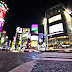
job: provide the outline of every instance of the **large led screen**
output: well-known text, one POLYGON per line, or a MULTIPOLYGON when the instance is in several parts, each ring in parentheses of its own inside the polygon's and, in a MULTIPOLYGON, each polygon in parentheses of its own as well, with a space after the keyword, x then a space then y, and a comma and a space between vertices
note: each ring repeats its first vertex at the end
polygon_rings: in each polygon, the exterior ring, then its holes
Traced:
POLYGON ((38 41, 38 36, 31 36, 31 41, 35 40, 38 41))
POLYGON ((38 31, 38 24, 32 24, 31 27, 31 31, 38 31))
POLYGON ((38 41, 31 41, 31 47, 37 47, 38 45, 38 41))
POLYGON ((58 34, 63 32, 63 24, 61 23, 57 24, 54 25, 50 26, 49 27, 49 34, 58 34))
POLYGON ((48 19, 49 20, 49 24, 50 23, 63 19, 61 17, 61 14, 54 16, 48 19))

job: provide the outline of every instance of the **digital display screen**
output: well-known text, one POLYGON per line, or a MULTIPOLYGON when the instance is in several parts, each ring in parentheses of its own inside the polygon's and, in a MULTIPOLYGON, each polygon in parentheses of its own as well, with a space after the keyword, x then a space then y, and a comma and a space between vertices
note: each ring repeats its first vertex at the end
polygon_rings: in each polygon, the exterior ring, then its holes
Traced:
POLYGON ((31 41, 31 47, 37 47, 38 45, 38 41, 31 41))
POLYGON ((38 36, 31 36, 31 41, 34 40, 38 41, 38 36))
POLYGON ((48 19, 49 23, 51 23, 62 19, 61 16, 61 14, 54 16, 48 19))
POLYGON ((57 24, 54 25, 50 26, 49 27, 49 34, 58 34, 62 32, 63 32, 63 24, 61 23, 57 24))

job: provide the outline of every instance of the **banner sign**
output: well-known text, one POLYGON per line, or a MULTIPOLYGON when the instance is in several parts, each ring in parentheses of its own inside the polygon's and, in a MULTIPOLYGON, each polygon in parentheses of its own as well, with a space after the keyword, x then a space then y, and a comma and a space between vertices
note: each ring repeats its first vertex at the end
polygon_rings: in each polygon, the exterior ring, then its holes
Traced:
POLYGON ((1 20, 0 23, 0 33, 1 31, 3 22, 1 20))

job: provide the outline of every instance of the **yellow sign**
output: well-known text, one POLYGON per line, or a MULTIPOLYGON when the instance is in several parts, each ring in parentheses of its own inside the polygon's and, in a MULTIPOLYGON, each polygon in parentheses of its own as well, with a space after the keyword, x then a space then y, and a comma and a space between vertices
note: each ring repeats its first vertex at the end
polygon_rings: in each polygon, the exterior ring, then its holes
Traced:
POLYGON ((38 41, 31 41, 31 47, 37 47, 38 45, 38 41))

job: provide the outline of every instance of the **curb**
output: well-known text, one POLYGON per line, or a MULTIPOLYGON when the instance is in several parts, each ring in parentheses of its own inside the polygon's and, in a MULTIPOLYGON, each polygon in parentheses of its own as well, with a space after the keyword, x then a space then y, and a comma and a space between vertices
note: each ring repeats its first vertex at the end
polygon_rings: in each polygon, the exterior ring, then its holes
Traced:
POLYGON ((36 60, 32 60, 30 61, 29 61, 15 68, 8 72, 31 72, 33 68, 36 64, 36 60))

